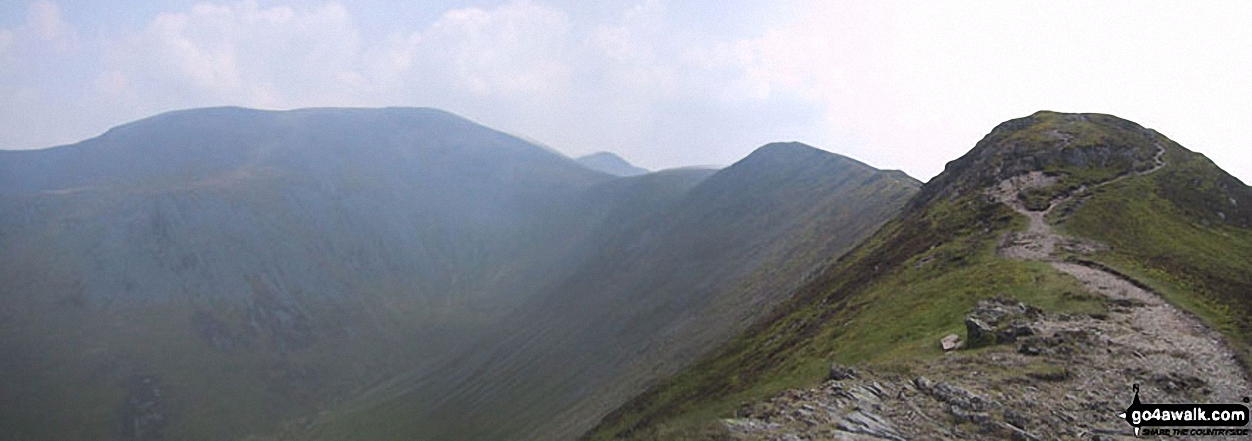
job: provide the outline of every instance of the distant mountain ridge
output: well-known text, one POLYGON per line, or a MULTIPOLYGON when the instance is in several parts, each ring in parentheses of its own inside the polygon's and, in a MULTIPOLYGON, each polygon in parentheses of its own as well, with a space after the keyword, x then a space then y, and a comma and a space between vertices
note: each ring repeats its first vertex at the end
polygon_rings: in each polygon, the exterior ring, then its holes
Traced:
MULTIPOLYGON (((318 434, 319 439, 339 439, 367 426, 366 437, 392 432, 421 432, 435 438, 488 439, 565 439, 575 436, 659 372, 670 372, 745 326, 779 302, 820 261, 840 255, 900 208, 920 183, 877 170, 853 160, 796 142, 765 145, 734 165, 710 174, 633 224, 608 223, 612 232, 593 234, 577 264, 578 269, 507 319, 501 339, 468 361, 448 365, 452 382, 427 382, 393 400, 375 405, 375 409, 332 422, 318 434), (565 397, 553 403, 538 403, 525 398, 538 394, 565 397), (435 408, 427 404, 431 395, 450 397, 435 408)), ((670 170, 613 181, 605 186, 641 186, 666 177, 700 172, 696 170, 670 170)))
POLYGON ((648 173, 649 170, 632 164, 616 154, 609 152, 598 152, 575 158, 577 162, 591 169, 618 176, 629 177, 648 173))
POLYGON ((897 212, 920 183, 806 146, 766 147, 727 170, 667 170, 630 177, 614 177, 521 139, 435 109, 307 109, 275 112, 236 108, 210 108, 167 113, 121 126, 81 143, 33 151, 0 151, 0 354, 0 386, 12 399, 0 403, 0 437, 72 439, 233 439, 253 435, 335 439, 350 433, 394 438, 473 439, 573 437, 648 382, 689 362, 784 297, 793 283, 819 261, 836 257, 897 212))
POLYGON ((760 439, 873 435, 880 438, 966 437, 976 439, 1079 438, 1113 419, 1065 411, 1068 405, 1099 408, 1098 397, 1137 382, 1146 392, 1179 400, 1234 400, 1240 395, 1180 388, 1153 380, 1170 374, 1188 378, 1193 384, 1246 386, 1252 343, 1252 277, 1252 235, 1246 211, 1252 190, 1199 154, 1190 151, 1157 132, 1111 115, 1041 112, 1002 123, 922 188, 896 217, 841 258, 823 265, 778 308, 705 358, 650 388, 604 418, 584 439, 760 439), (1003 302, 1039 309, 1017 342, 969 351, 945 352, 938 342, 948 334, 980 344, 967 317, 1003 302), (1159 363, 1136 362, 1146 349, 1135 342, 1162 340, 1161 332, 1206 342, 1189 352, 1172 347, 1155 349, 1171 354, 1159 363), (952 397, 972 397, 996 403, 995 409, 979 408, 952 397), (1155 314, 1162 329, 1144 330, 1142 316, 1155 314), (1173 313, 1158 304, 1162 299, 1187 313, 1173 313), (1075 390, 1087 391, 1088 398, 1065 395, 1075 390), (1141 298, 1121 298, 1136 290, 1141 298))

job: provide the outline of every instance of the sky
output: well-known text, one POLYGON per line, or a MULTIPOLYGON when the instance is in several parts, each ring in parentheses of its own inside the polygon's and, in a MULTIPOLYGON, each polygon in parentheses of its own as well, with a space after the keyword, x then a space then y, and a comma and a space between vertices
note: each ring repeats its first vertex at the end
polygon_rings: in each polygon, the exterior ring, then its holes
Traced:
POLYGON ((0 1, 0 149, 42 148, 91 138, 114 126, 169 110, 228 105, 262 108, 419 106, 445 109, 492 127, 543 143, 572 157, 606 149, 650 169, 697 165, 729 165, 769 141, 800 141, 886 169, 900 169, 924 181, 941 172, 946 162, 961 156, 998 123, 1042 110, 1110 113, 1153 128, 1209 158, 1247 184, 1252 178, 1252 1, 954 1, 684 0, 307 1, 231 0, 143 2, 119 0, 0 1))

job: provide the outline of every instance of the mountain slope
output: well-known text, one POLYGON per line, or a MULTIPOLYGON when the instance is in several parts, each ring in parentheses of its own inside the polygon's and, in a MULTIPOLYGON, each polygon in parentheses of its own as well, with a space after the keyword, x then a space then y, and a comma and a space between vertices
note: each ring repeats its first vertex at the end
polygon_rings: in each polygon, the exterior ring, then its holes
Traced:
POLYGON ((453 356, 533 292, 515 288, 542 285, 547 273, 514 270, 520 260, 539 267, 560 259, 564 250, 553 244, 567 233, 550 214, 569 212, 584 191, 612 178, 518 139, 440 111, 428 109, 317 109, 277 112, 224 108, 175 112, 132 123, 78 144, 36 151, 0 151, 0 318, 1 381, 9 397, 0 406, 2 436, 67 439, 226 439, 270 430, 283 420, 309 414, 384 378, 453 356))
POLYGON ((802 145, 769 145, 728 170, 670 170, 622 179, 588 169, 556 152, 434 109, 310 109, 274 112, 229 107, 171 112, 125 125, 81 143, 42 150, 0 152, 0 349, 0 437, 47 439, 236 439, 255 436, 412 439, 572 437, 652 379, 678 368, 752 319, 752 313, 778 302, 815 262, 837 255, 896 213, 919 184, 897 172, 884 172, 802 145))
MULTIPOLYGON (((455 382, 418 384, 398 397, 328 422, 316 433, 331 440, 353 434, 379 438, 398 433, 422 433, 434 439, 569 438, 584 430, 597 418, 657 376, 668 374, 746 325, 777 302, 817 263, 845 251, 897 211, 918 186, 917 181, 800 144, 767 144, 739 162, 708 177, 666 207, 618 229, 618 224, 588 242, 587 251, 573 275, 556 283, 506 321, 500 341, 475 351, 474 356, 446 366, 455 382), (435 396, 448 397, 431 405, 435 396)), ((672 172, 662 172, 611 183, 643 183, 672 172)))
POLYGON ((619 156, 610 152, 598 152, 575 158, 577 162, 591 169, 617 176, 629 177, 648 173, 650 170, 635 166, 619 156))
MULTIPOLYGON (((1155 132, 1107 115, 1041 113, 1002 124, 918 192, 904 213, 797 291, 781 308, 714 353, 608 415, 587 438, 743 438, 795 435, 833 436, 838 431, 874 432, 876 436, 969 436, 994 439, 1015 436, 1013 430, 1035 431, 1042 436, 1086 436, 1110 423, 1121 402, 1054 402, 1080 380, 1088 391, 1121 391, 1133 382, 1145 384, 1145 392, 1194 401, 1199 389, 1171 389, 1155 378, 1185 372, 1207 385, 1242 384, 1233 388, 1213 387, 1225 400, 1247 388, 1247 374, 1231 353, 1245 353, 1250 335, 1240 321, 1250 310, 1243 277, 1251 272, 1247 222, 1237 208, 1250 190, 1209 162, 1155 132), (1057 339, 1058 326, 1095 337, 1068 347, 1067 355, 1014 351, 1012 345, 945 355, 937 343, 946 333, 968 336, 962 318, 993 296, 1042 308, 1040 320, 1029 324, 1036 333, 1057 339), (1113 367, 1133 364, 1137 333, 1129 323, 1148 310, 1181 324, 1189 319, 1159 302, 1158 292, 1176 306, 1198 314, 1205 324, 1222 332, 1228 344, 1187 351, 1159 349, 1184 358, 1183 364, 1143 364, 1120 370, 1113 367), (1144 300, 1117 300, 1120 294, 1103 290, 1107 286, 1151 286, 1144 300), (982 397, 1016 413, 989 413, 953 396, 982 397), (1054 411, 1082 405, 1095 407, 1073 411, 1082 421, 1060 421, 1054 411), (836 374, 829 362, 859 365, 860 374, 836 374), (1047 240, 1052 223, 1073 239, 1047 240), (835 380, 813 389, 791 389, 819 383, 830 372, 835 380), (1024 260, 1017 248, 1054 263, 1024 260), (946 423, 974 417, 973 427, 946 423), (1200 370, 1219 364, 1234 373, 1200 370), (748 419, 717 421, 734 413, 748 419), (871 418, 850 408, 879 413, 871 418), (828 415, 810 409, 838 409, 828 415), (1109 411, 1107 419, 1089 410, 1109 411)), ((1198 322, 1178 336, 1212 342, 1198 322)), ((1098 392, 1085 400, 1110 399, 1098 392)))

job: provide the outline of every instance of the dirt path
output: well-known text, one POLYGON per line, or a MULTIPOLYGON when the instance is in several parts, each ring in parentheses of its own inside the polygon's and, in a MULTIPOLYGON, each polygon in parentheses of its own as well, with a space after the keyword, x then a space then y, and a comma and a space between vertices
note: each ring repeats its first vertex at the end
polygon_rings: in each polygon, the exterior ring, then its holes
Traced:
MULTIPOLYGON (((1107 320, 1054 321, 1045 319, 1039 323, 1042 331, 1052 333, 1085 329, 1106 337, 1110 345, 1135 356, 1137 368, 1155 375, 1176 375, 1193 379, 1196 384, 1204 383, 1217 402, 1236 402, 1251 390, 1244 371, 1216 331, 1208 328, 1193 315, 1180 310, 1167 303, 1158 295, 1141 288, 1120 276, 1098 268, 1060 261, 1057 248, 1066 247, 1073 249, 1098 246, 1061 235, 1046 221, 1046 216, 1057 206, 1068 201, 1073 195, 1054 201, 1043 211, 1029 211, 1016 197, 1018 192, 1028 188, 1050 185, 1055 181, 1037 172, 1005 180, 992 193, 993 197, 1030 219, 1026 232, 1010 234, 1000 245, 1001 256, 1022 260, 1048 261, 1053 267, 1078 279, 1091 292, 1106 297, 1123 308, 1114 308, 1107 320)), ((1108 185, 1129 177, 1150 174, 1164 167, 1164 147, 1158 144, 1153 168, 1122 176, 1098 185, 1108 185)), ((1111 359, 1098 361, 1107 367, 1123 364, 1111 359)), ((1076 193, 1085 194, 1085 188, 1076 193)))
MULTIPOLYGON (((869 440, 936 439, 1134 439, 1130 426, 1116 417, 1132 402, 1131 384, 1141 384, 1141 398, 1148 403, 1238 403, 1252 391, 1245 373, 1218 333, 1204 326, 1197 318, 1168 304, 1161 297, 1120 276, 1098 268, 1061 261, 1059 251, 1100 246, 1060 235, 1046 220, 1046 215, 1064 200, 1056 201, 1044 211, 1028 211, 1015 196, 1024 188, 1049 185, 1055 181, 1038 172, 1003 181, 991 194, 1029 219, 1027 230, 1006 236, 998 251, 1006 258, 1049 262, 1053 267, 1078 279, 1090 293, 1109 298, 1109 313, 1092 315, 1040 313, 1029 322, 1030 333, 1010 346, 988 351, 955 351, 907 374, 832 367, 832 380, 809 390, 789 390, 768 400, 747 404, 736 417, 722 421, 728 438, 738 440, 814 440, 837 439, 869 440)), ((1134 175, 1152 173, 1164 166, 1160 145, 1152 168, 1134 175)))

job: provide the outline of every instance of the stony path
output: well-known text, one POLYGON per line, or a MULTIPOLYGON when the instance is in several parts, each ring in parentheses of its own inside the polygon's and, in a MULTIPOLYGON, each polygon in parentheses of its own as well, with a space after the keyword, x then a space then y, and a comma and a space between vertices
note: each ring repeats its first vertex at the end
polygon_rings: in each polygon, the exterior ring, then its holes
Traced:
MULTIPOLYGON (((957 351, 906 374, 844 368, 832 369, 832 379, 814 389, 787 391, 768 400, 749 404, 723 423, 728 439, 784 441, 817 440, 950 439, 1134 439, 1129 425, 1115 417, 1128 406, 1133 395, 1129 385, 1139 383, 1144 402, 1239 402, 1252 391, 1246 374, 1217 334, 1191 315, 1168 304, 1156 295, 1117 275, 1098 268, 1060 261, 1060 250, 1081 251, 1100 247, 1058 234, 1046 220, 1047 213, 1065 200, 1056 201, 1044 211, 1028 211, 1015 197, 1024 188, 1049 185, 1055 181, 1037 172, 1007 180, 989 193, 1030 220, 1027 230, 1007 236, 998 250, 1006 258, 1049 262, 1053 267, 1078 279, 1090 292, 1110 299, 1107 315, 1039 314, 1028 323, 1032 333, 1011 345, 980 352, 957 351)), ((1164 166, 1162 147, 1154 158, 1154 167, 1136 174, 1149 174, 1164 166)))
MULTIPOLYGON (((1043 334, 1078 330, 1089 331, 1105 339, 1110 357, 1094 357, 1091 361, 1108 368, 1120 367, 1144 374, 1148 379, 1166 377, 1186 379, 1186 386, 1201 389, 1208 402, 1237 402, 1252 391, 1246 373, 1217 332, 1207 327, 1194 316, 1167 303, 1158 295, 1141 288, 1120 276, 1098 268, 1059 261, 1058 248, 1064 246, 1074 249, 1095 246, 1060 235, 1046 221, 1046 216, 1057 206, 1067 201, 1068 197, 1054 202, 1044 211, 1028 211, 1015 196, 1021 189, 1053 183, 1038 173, 1004 181, 992 195, 1030 220, 1027 231, 1010 235, 1001 245, 1001 255, 1014 259, 1048 261, 1056 269, 1075 277, 1091 292, 1104 296, 1117 305, 1105 320, 1091 319, 1061 322, 1045 319, 1037 324, 1043 334), (1127 353, 1133 356, 1129 363, 1112 355, 1127 353)), ((1153 173, 1164 166, 1164 148, 1158 145, 1153 167, 1144 171, 1119 177, 1099 185, 1108 185, 1131 176, 1153 173)), ((1098 378, 1090 381, 1127 382, 1126 377, 1098 378)), ((1146 396, 1152 386, 1145 386, 1146 396)))
MULTIPOLYGON (((1016 197, 1017 192, 1027 188, 1050 185, 1056 180, 1036 172, 1004 181, 991 192, 993 196, 1029 219, 1029 226, 1026 232, 1011 234, 1002 244, 1000 251, 1003 256, 1015 259, 1049 261, 1053 267, 1078 279, 1088 290, 1117 302, 1136 306, 1114 311, 1108 320, 1099 326, 1102 335, 1109 336, 1112 344, 1122 346, 1133 354, 1170 354, 1170 357, 1154 357, 1140 361, 1145 369, 1163 374, 1172 373, 1203 379, 1215 393, 1230 395, 1213 397, 1236 401, 1250 392, 1248 379, 1233 354, 1223 343, 1220 334, 1206 327, 1194 316, 1168 304, 1156 294, 1145 290, 1118 275, 1093 267, 1058 261, 1058 247, 1067 246, 1072 249, 1082 246, 1082 242, 1060 235, 1046 220, 1046 216, 1057 206, 1067 201, 1071 196, 1054 201, 1043 211, 1029 211, 1016 197)), ((1164 148, 1158 144, 1153 167, 1143 171, 1122 176, 1099 185, 1104 186, 1131 176, 1151 174, 1164 166, 1164 148)))

